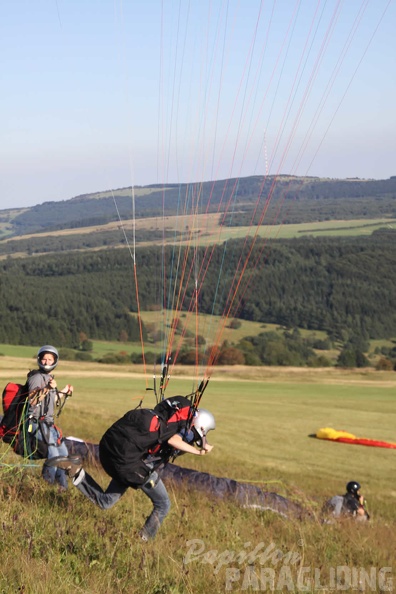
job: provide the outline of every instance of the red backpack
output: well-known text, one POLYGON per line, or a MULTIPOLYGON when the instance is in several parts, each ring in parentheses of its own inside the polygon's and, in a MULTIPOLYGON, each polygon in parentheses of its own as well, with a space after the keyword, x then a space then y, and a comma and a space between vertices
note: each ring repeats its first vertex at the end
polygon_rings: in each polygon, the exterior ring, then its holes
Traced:
POLYGON ((16 438, 26 417, 27 411, 28 391, 26 385, 9 382, 5 387, 2 395, 3 417, 0 424, 0 438, 7 443, 12 443, 16 438))
POLYGON ((28 398, 29 394, 27 384, 18 384, 10 382, 5 386, 2 396, 2 402, 4 415, 1 420, 0 425, 0 438, 6 443, 10 444, 15 453, 24 457, 31 458, 43 458, 42 454, 38 452, 37 444, 32 442, 33 437, 28 430, 28 398))

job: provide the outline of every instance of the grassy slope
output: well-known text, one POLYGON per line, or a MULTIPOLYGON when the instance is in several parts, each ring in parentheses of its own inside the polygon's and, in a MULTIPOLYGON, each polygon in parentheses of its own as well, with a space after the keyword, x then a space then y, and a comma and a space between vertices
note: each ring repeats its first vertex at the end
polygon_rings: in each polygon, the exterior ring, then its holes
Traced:
MULTIPOLYGON (((231 344, 236 344, 246 336, 255 336, 263 332, 281 332, 285 330, 276 324, 265 324, 243 320, 240 320, 241 324, 240 328, 236 329, 225 327, 221 335, 221 341, 227 341, 231 344)), ((124 343, 117 341, 112 342, 92 340, 93 349, 90 353, 93 359, 98 359, 109 353, 117 354, 121 352, 140 354, 142 350, 140 343, 124 343)), ((0 356, 21 357, 31 358, 31 365, 35 365, 35 358, 38 348, 42 345, 29 346, 0 344, 0 356)), ((198 333, 206 337, 208 344, 215 341, 216 333, 220 327, 220 317, 200 314, 198 333)), ((144 323, 151 329, 160 327, 161 314, 158 312, 142 311, 141 316, 144 323)), ((371 340, 370 345, 369 356, 373 365, 378 356, 373 353, 376 347, 394 347, 394 340, 371 340)), ((300 329, 301 335, 306 338, 325 339, 328 334, 323 331, 300 329)), ((144 345, 145 352, 162 352, 163 346, 161 342, 154 343, 147 340, 144 345)), ((184 316, 183 323, 187 329, 195 333, 195 318, 191 316, 184 316)), ((317 351, 318 354, 322 354, 334 363, 339 353, 337 349, 329 351, 317 351)), ((173 316, 169 316, 170 321, 173 316)))
MULTIPOLYGON (((394 373, 363 371, 234 368, 216 370, 204 397, 204 404, 216 414, 217 428, 210 438, 216 449, 206 459, 184 456, 179 464, 224 476, 257 482, 265 488, 299 501, 317 513, 326 497, 343 491, 346 480, 353 479, 362 483, 374 519, 367 525, 350 524, 324 525, 317 520, 301 522, 286 521, 268 512, 254 512, 180 488, 171 488, 172 510, 157 539, 144 547, 135 536, 151 506, 142 494, 129 491, 113 509, 103 512, 89 503, 73 488, 66 494, 59 494, 39 480, 40 466, 29 469, 3 467, 0 494, 0 518, 7 537, 0 546, 2 562, 0 592, 59 593, 178 593, 223 592, 227 589, 254 591, 243 586, 247 563, 227 560, 224 555, 268 546, 297 555, 299 561, 290 565, 275 559, 256 559, 254 573, 258 580, 263 567, 274 571, 278 581, 281 566, 288 566, 294 581, 303 566, 312 574, 319 567, 324 584, 331 569, 342 565, 356 568, 391 567, 396 543, 393 527, 396 520, 394 478, 396 451, 332 443, 308 438, 309 434, 324 426, 346 429, 360 436, 396 441, 394 431, 396 410, 394 373), (186 562, 190 539, 198 539, 203 551, 216 550, 216 554, 186 562), (242 573, 234 584, 229 581, 232 568, 242 573)), ((71 381, 75 387, 75 394, 60 419, 64 432, 96 441, 109 424, 146 394, 145 405, 153 404, 153 393, 145 393, 145 379, 134 367, 120 369, 92 364, 63 362, 57 373, 59 385, 71 381)), ((22 380, 31 360, 0 358, 0 376, 5 382, 10 379, 22 380)), ((183 376, 172 379, 169 394, 189 392, 193 380, 183 376)), ((97 469, 94 474, 104 486, 108 479, 97 469)), ((12 454, 8 461, 21 464, 12 454)))
MULTIPOLYGON (((245 337, 250 336, 255 336, 263 332, 276 331, 284 331, 276 324, 264 324, 257 322, 252 322, 244 320, 240 320, 241 324, 239 328, 235 329, 229 327, 229 323, 224 329, 221 336, 221 341, 225 340, 235 344, 245 337)), ((128 353, 137 352, 141 352, 141 344, 128 343, 124 343, 116 341, 112 342, 93 340, 92 358, 97 358, 108 353, 118 353, 123 350, 128 353)), ((215 334, 219 329, 221 321, 219 316, 200 314, 199 321, 198 333, 206 337, 209 342, 215 340, 215 334)), ((0 355, 23 357, 34 357, 40 345, 33 346, 13 345, 0 344, 0 355)), ((143 323, 152 329, 161 327, 161 313, 153 311, 142 311, 141 316, 143 323)), ((195 316, 182 314, 183 327, 195 334, 196 324, 195 316)), ((326 332, 322 331, 315 331, 301 330, 302 336, 313 336, 319 339, 326 339, 326 332)), ((158 350, 162 347, 160 343, 154 344, 146 340, 145 346, 145 350, 158 350)), ((168 314, 169 326, 174 315, 168 314)))

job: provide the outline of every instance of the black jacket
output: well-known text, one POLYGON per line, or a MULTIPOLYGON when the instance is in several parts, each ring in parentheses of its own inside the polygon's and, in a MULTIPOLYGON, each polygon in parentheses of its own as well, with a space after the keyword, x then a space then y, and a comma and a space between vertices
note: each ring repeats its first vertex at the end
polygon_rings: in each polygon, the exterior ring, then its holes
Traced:
POLYGON ((191 403, 186 397, 176 396, 164 400, 153 409, 135 409, 128 412, 105 432, 99 444, 99 454, 101 463, 107 474, 121 483, 136 489, 145 482, 152 469, 144 463, 147 456, 157 454, 171 437, 186 430, 191 421, 191 403))

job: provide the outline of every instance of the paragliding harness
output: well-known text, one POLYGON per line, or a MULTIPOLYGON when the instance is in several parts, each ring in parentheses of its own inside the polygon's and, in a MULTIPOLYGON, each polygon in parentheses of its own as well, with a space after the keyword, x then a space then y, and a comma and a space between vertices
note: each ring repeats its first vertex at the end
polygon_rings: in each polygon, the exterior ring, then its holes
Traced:
MULTIPOLYGON (((36 422, 41 432, 43 439, 39 440, 37 436, 37 431, 33 431, 32 417, 29 413, 29 403, 38 391, 29 394, 28 382, 21 384, 10 382, 5 386, 2 395, 3 417, 0 424, 0 438, 6 443, 10 444, 15 453, 25 458, 36 459, 42 459, 47 458, 49 441, 47 437, 49 433, 49 427, 43 418, 38 418, 36 422)), ((59 444, 63 439, 61 430, 55 426, 59 435, 59 444)), ((41 373, 37 370, 29 372, 28 377, 36 373, 41 373)), ((64 405, 64 402, 58 413, 59 415, 64 405)))
MULTIPOLYGON (((209 382, 208 378, 201 381, 195 392, 185 397, 191 400, 191 404, 189 414, 186 425, 181 435, 184 441, 189 443, 193 441, 203 448, 205 447, 206 437, 201 438, 192 426, 192 423, 194 416, 198 410, 199 404, 203 394, 209 382), (191 439, 188 438, 191 434, 191 439)), ((167 444, 163 444, 160 448, 157 454, 158 455, 156 469, 158 471, 162 470, 169 462, 174 462, 177 457, 184 453, 176 450, 167 444)), ((163 400, 159 403, 158 403, 154 410, 161 416, 161 411, 165 412, 165 414, 169 414, 169 407, 165 406, 166 400, 163 400)))

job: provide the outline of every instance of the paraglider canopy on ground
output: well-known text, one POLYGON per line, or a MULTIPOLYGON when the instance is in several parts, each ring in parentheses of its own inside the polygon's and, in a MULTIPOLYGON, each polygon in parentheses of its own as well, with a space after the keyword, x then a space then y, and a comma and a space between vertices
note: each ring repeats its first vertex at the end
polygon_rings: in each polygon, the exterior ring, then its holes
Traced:
POLYGON ((356 445, 362 445, 367 446, 388 448, 392 449, 396 449, 396 443, 392 442, 383 441, 360 437, 348 432, 341 430, 336 430, 332 428, 321 428, 314 434, 311 436, 320 439, 356 445))

